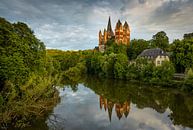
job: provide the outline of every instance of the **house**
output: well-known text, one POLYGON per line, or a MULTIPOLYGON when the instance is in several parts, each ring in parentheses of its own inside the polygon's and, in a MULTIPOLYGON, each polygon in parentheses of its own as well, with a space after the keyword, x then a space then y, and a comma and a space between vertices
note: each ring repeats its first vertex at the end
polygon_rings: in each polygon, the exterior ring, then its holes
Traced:
POLYGON ((143 57, 148 59, 153 60, 154 64, 157 66, 163 65, 161 64, 165 61, 170 61, 169 56, 168 54, 161 49, 159 48, 154 48, 152 49, 146 49, 137 57, 143 57))

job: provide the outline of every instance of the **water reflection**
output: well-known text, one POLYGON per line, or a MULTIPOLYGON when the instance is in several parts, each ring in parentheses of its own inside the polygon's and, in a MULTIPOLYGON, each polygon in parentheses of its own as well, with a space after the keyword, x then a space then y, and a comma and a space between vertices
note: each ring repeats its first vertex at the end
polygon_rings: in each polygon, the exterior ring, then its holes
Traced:
POLYGON ((47 123, 49 129, 86 130, 120 130, 118 129, 125 130, 164 130, 190 130, 193 126, 193 95, 189 93, 182 92, 178 90, 174 89, 155 87, 145 86, 137 83, 133 84, 125 81, 103 80, 91 78, 87 78, 80 82, 72 83, 70 82, 62 89, 60 91, 61 102, 54 108, 52 115, 48 118, 47 123), (57 119, 53 116, 56 115, 57 119))
POLYGON ((98 96, 100 97, 99 100, 100 105, 100 109, 103 109, 103 107, 106 112, 106 110, 108 111, 109 121, 111 121, 112 113, 112 112, 115 105, 115 111, 117 116, 119 120, 121 119, 123 115, 124 115, 126 119, 128 115, 130 110, 130 101, 128 100, 123 103, 115 103, 107 99, 102 97, 103 96, 98 96))
MULTIPOLYGON (((51 123, 47 119, 47 123, 50 129, 87 130, 119 130, 117 129, 126 130, 156 130, 188 130, 193 128, 193 97, 191 94, 179 91, 179 90, 164 88, 155 87, 143 86, 139 84, 132 84, 128 82, 123 81, 105 80, 101 80, 92 78, 84 79, 81 83, 75 83, 66 85, 64 91, 62 88, 60 92, 61 101, 54 110, 53 115, 58 115, 62 119, 51 123)), ((50 115, 49 119, 54 119, 54 117, 50 115)))
POLYGON ((184 92, 174 89, 170 88, 152 87, 144 85, 138 84, 134 84, 127 82, 123 81, 109 80, 91 79, 87 79, 84 83, 85 86, 92 89, 96 94, 100 95, 104 98, 105 98, 114 103, 123 103, 127 101, 137 105, 135 106, 139 109, 151 108, 155 110, 160 114, 164 114, 167 110, 168 109, 172 112, 168 114, 168 115, 170 119, 174 125, 180 125, 185 127, 189 127, 193 128, 193 94, 184 92))

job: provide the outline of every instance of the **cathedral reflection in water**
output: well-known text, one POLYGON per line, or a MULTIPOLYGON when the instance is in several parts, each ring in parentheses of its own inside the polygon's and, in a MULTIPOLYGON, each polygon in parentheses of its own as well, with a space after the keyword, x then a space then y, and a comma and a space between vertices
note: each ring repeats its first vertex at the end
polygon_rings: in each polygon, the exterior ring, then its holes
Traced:
POLYGON ((114 107, 116 114, 119 119, 120 120, 123 116, 124 115, 126 119, 128 115, 130 110, 130 101, 128 100, 122 103, 119 103, 113 102, 101 96, 99 97, 100 103, 100 107, 101 111, 104 107, 105 112, 107 109, 108 113, 109 119, 111 122, 112 112, 114 107))

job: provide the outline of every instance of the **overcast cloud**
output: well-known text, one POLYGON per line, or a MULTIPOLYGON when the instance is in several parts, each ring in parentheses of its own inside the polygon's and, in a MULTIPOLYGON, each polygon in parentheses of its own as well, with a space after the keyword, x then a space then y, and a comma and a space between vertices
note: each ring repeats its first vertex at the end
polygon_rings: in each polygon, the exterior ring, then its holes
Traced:
POLYGON ((91 49, 98 45, 98 30, 106 28, 109 15, 111 17, 113 30, 117 21, 119 18, 122 22, 126 20, 129 24, 131 29, 131 39, 136 38, 151 39, 152 35, 160 31, 165 31, 168 35, 171 41, 178 38, 181 39, 184 33, 193 32, 193 0, 0 0, 0 17, 3 17, 12 22, 22 21, 28 24, 34 31, 36 36, 42 41, 46 44, 47 48, 55 48, 64 50, 68 50, 91 49))

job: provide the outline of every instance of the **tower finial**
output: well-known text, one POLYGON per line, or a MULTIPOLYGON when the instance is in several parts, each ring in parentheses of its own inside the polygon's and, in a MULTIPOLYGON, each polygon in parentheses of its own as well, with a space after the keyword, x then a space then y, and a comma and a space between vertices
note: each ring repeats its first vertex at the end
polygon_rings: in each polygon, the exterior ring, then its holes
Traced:
POLYGON ((109 18, 107 27, 107 31, 112 37, 114 34, 112 30, 111 23, 110 15, 109 18))

